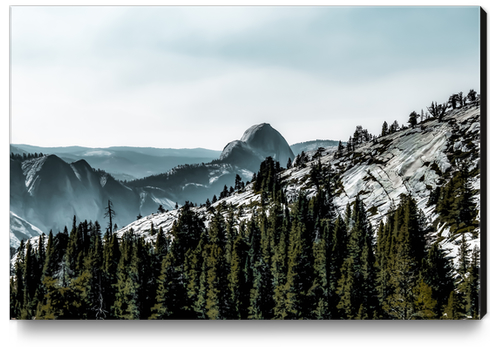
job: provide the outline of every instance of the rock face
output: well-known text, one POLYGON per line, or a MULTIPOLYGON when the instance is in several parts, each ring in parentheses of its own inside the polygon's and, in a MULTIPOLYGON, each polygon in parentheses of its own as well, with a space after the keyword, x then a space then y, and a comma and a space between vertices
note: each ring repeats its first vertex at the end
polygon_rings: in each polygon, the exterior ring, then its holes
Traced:
MULTIPOLYGON (((427 204, 431 191, 445 184, 458 170, 463 161, 474 174, 470 180, 473 196, 478 212, 477 220, 480 220, 480 106, 471 105, 449 112, 442 121, 435 119, 427 120, 413 128, 399 131, 379 138, 363 145, 352 152, 339 155, 334 152, 326 152, 319 158, 323 165, 331 165, 338 178, 333 196, 333 202, 340 214, 344 212, 347 204, 353 202, 358 195, 363 201, 371 224, 376 228, 389 213, 391 207, 398 205, 403 194, 413 196, 419 209, 431 224, 438 216, 434 207, 427 204)), ((318 159, 311 159, 303 166, 294 167, 280 173, 283 188, 289 202, 294 201, 301 191, 309 197, 316 195, 316 188, 311 179, 311 171, 318 159)), ((165 232, 169 233, 173 222, 178 219, 178 214, 173 211, 163 214, 148 215, 118 231, 120 237, 131 228, 139 235, 149 240, 156 238, 149 233, 151 223, 156 229, 162 227, 165 232)), ((260 192, 255 194, 250 183, 244 189, 214 203, 213 208, 223 203, 241 210, 240 220, 249 219, 255 207, 261 200, 260 192)), ((459 240, 449 237, 448 228, 442 225, 435 232, 440 244, 450 252, 451 256, 456 256, 459 240)), ((213 216, 205 207, 193 207, 194 211, 208 224, 213 216)), ((244 140, 229 144, 238 150, 246 148, 244 140)), ((480 244, 480 237, 469 240, 470 248, 480 244)))
POLYGON ((20 162, 11 159, 11 184, 10 205, 11 211, 18 217, 27 221, 46 233, 51 229, 55 232, 62 230, 65 225, 69 225, 75 214, 78 221, 89 220, 98 220, 103 224, 104 209, 109 199, 117 204, 118 215, 115 221, 121 226, 133 221, 140 205, 140 195, 138 191, 129 188, 102 171, 95 170, 84 160, 68 164, 54 154, 20 162))
MULTIPOLYGON (((231 186, 237 173, 244 178, 244 182, 250 179, 264 157, 271 156, 286 166, 287 160, 293 157, 291 150, 282 136, 268 124, 259 124, 248 129, 240 140, 229 143, 225 148, 219 161, 196 166, 190 165, 175 168, 167 173, 124 185, 106 174, 95 171, 83 160, 70 165, 55 157, 44 157, 20 163, 11 161, 11 210, 20 217, 42 229, 46 224, 38 224, 29 214, 36 210, 33 202, 36 198, 41 205, 33 216, 49 218, 56 214, 43 206, 61 199, 55 207, 69 212, 63 220, 63 226, 69 224, 76 210, 78 220, 82 219, 83 211, 98 201, 100 211, 96 218, 101 222, 104 204, 110 196, 119 215, 126 214, 131 223, 117 232, 120 236, 131 228, 137 233, 149 239, 157 237, 148 233, 152 223, 155 229, 161 227, 168 233, 179 214, 177 210, 155 214, 158 203, 170 205, 177 201, 182 205, 182 199, 200 203, 196 197, 212 199, 213 194, 218 195, 224 184, 231 186), (145 217, 134 221, 138 210, 145 217), (116 203, 124 202, 126 209, 116 207, 116 203), (78 200, 72 195, 68 192, 79 192, 78 200), (247 171, 246 165, 257 165, 247 171), (51 181, 49 189, 42 186, 51 181)), ((312 167, 320 160, 323 166, 331 165, 336 175, 335 190, 332 197, 339 214, 359 196, 363 201, 371 223, 376 226, 386 217, 392 207, 398 205, 403 194, 412 196, 430 224, 438 217, 433 205, 427 205, 431 191, 445 184, 456 173, 463 161, 473 173, 470 182, 480 220, 480 106, 470 105, 449 112, 442 120, 430 119, 412 128, 395 132, 364 144, 352 152, 339 154, 335 151, 324 151, 320 157, 280 173, 281 183, 288 201, 294 201, 301 191, 311 198, 317 192, 311 178, 312 167)), ((261 200, 260 194, 254 192, 251 184, 212 204, 215 208, 221 203, 243 208, 240 219, 246 219, 251 216, 255 207, 261 200)), ((454 254, 458 240, 449 238, 446 228, 437 230, 442 245, 454 254)), ((192 207, 208 223, 213 215, 204 207, 192 207)), ((481 238, 471 240, 472 246, 479 244, 481 238)))
POLYGON ((294 160, 294 155, 288 143, 281 134, 267 123, 262 123, 253 126, 246 130, 240 140, 234 141, 226 145, 220 157, 222 162, 238 165, 253 171, 257 170, 260 164, 266 157, 270 156, 275 160, 280 162, 281 166, 286 167, 288 159, 294 160))
POLYGON ((11 212, 10 213, 10 246, 15 249, 20 246, 20 241, 41 235, 42 231, 40 229, 11 212))
MULTIPOLYGON (((249 128, 244 134, 241 140, 233 141, 225 147, 220 160, 206 164, 180 165, 165 173, 123 183, 104 171, 95 169, 84 159, 68 163, 58 156, 53 154, 33 159, 21 161, 12 159, 10 167, 11 184, 10 199, 10 209, 16 216, 46 233, 51 229, 55 233, 70 225, 74 215, 79 222, 85 220, 98 221, 105 226, 104 211, 110 198, 116 212, 115 222, 121 227, 135 220, 137 215, 147 215, 156 211, 159 205, 172 211, 177 201, 180 206, 187 200, 198 204, 219 195, 225 185, 233 187, 237 173, 245 182, 251 179, 265 157, 272 156, 285 167, 289 158, 294 159, 292 151, 284 138, 268 124, 263 123, 249 128)), ((27 238, 19 234, 12 242, 27 238)))

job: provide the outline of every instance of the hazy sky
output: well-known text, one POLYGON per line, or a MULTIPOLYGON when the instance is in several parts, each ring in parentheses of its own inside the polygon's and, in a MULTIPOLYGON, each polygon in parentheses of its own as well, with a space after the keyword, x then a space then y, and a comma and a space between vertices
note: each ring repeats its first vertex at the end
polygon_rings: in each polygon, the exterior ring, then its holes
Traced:
POLYGON ((471 89, 480 90, 479 7, 112 7, 11 7, 11 142, 45 146, 63 146, 76 145, 96 147, 119 145, 184 148, 201 147, 220 150, 230 141, 240 138, 244 131, 253 124, 267 122, 280 132, 290 144, 315 139, 347 140, 359 124, 378 135, 383 121, 406 123, 410 112, 425 109, 432 101, 445 102, 450 94, 471 89))

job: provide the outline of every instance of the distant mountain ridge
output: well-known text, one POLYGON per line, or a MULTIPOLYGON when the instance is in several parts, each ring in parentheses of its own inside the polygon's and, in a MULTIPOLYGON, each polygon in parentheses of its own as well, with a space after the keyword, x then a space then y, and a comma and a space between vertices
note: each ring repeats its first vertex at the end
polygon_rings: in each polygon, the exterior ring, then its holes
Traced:
POLYGON ((135 219, 134 211, 138 211, 141 191, 130 189, 103 171, 93 169, 84 159, 69 164, 55 155, 47 155, 42 157, 23 161, 10 160, 11 183, 10 190, 10 210, 17 215, 45 232, 51 229, 55 232, 62 230, 64 226, 68 224, 67 218, 75 216, 81 220, 103 220, 104 209, 108 200, 119 201, 119 214, 116 219, 118 224, 122 226, 135 219))
MULTIPOLYGON (((259 124, 248 129, 240 140, 235 141, 225 147, 220 158, 207 162, 178 164, 166 171, 125 182, 120 181, 111 173, 93 167, 90 163, 97 159, 98 164, 108 160, 119 160, 123 166, 135 158, 146 158, 153 154, 153 160, 163 158, 168 159, 169 154, 193 155, 197 153, 207 155, 209 150, 186 150, 131 148, 131 153, 124 147, 96 148, 74 147, 55 148, 59 155, 51 154, 28 160, 10 160, 11 183, 11 211, 24 220, 47 233, 51 228, 56 233, 69 223, 75 215, 78 220, 104 220, 104 210, 107 205, 108 200, 112 200, 116 213, 115 222, 121 227, 135 220, 137 215, 147 215, 157 211, 159 205, 168 210, 187 201, 203 203, 214 195, 219 196, 225 185, 230 188, 234 186, 237 175, 245 182, 250 180, 264 158, 270 156, 282 161, 284 167, 294 157, 285 139, 268 124, 259 124)), ((49 154, 49 148, 21 145, 11 145, 11 151, 49 154)))
MULTIPOLYGON (((314 159, 310 156, 307 163, 284 171, 280 173, 281 186, 289 202, 295 201, 301 193, 312 199, 318 190, 313 182, 313 173, 319 160, 324 166, 331 164, 336 177, 335 190, 333 201, 339 212, 345 211, 347 205, 359 197, 364 203, 370 221, 376 229, 380 222, 389 215, 392 208, 400 203, 403 196, 412 196, 417 203, 417 208, 421 211, 428 222, 432 223, 440 217, 434 203, 429 201, 437 189, 446 184, 460 171, 460 166, 464 162, 471 174, 469 181, 472 197, 478 211, 477 220, 480 220, 480 106, 470 105, 453 110, 441 120, 431 118, 414 127, 395 132, 364 144, 352 152, 340 154, 326 150, 319 158, 314 159)), ((211 208, 194 206, 193 210, 206 222, 210 222, 213 217, 212 211, 222 204, 240 211, 237 223, 249 219, 261 199, 260 193, 254 193, 253 184, 249 184, 242 190, 211 204, 211 208)), ((172 225, 179 217, 178 211, 171 211, 167 213, 148 215, 118 231, 120 237, 130 229, 147 240, 156 240, 149 232, 151 225, 156 229, 162 227, 164 232, 169 233, 172 225)), ((452 235, 447 225, 443 223, 431 234, 432 240, 436 240, 455 257, 461 240, 461 234, 452 235)), ((478 246, 481 240, 479 236, 467 240, 471 248, 478 246)), ((481 229, 477 226, 472 235, 478 235, 481 229)))
MULTIPOLYGON (((290 146, 293 153, 296 155, 300 154, 303 150, 305 152, 312 151, 316 150, 321 147, 325 148, 328 147, 337 147, 339 141, 333 140, 320 140, 315 140, 297 143, 290 146)), ((342 143, 345 145, 345 142, 342 143)))
POLYGON ((54 154, 68 163, 74 162, 84 158, 92 167, 104 170, 120 180, 131 180, 165 172, 176 166, 186 164, 194 164, 208 162, 218 158, 221 152, 202 148, 186 149, 159 148, 145 147, 129 147, 119 146, 104 148, 96 148, 75 146, 63 147, 43 147, 20 144, 10 144, 10 151, 15 154, 32 153, 54 154))

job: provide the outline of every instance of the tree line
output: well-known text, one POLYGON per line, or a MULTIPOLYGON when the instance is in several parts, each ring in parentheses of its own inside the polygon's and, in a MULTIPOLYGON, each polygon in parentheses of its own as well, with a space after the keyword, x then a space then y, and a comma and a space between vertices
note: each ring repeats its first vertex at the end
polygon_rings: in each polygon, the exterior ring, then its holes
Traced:
MULTIPOLYGON (((412 111, 409 116, 408 123, 411 127, 415 127, 419 123, 418 118, 421 124, 424 120, 433 119, 438 119, 440 122, 446 114, 447 110, 452 108, 454 110, 464 107, 467 105, 474 103, 478 104, 479 100, 479 96, 474 89, 470 89, 470 90, 466 96, 463 95, 463 92, 455 93, 450 96, 447 102, 440 104, 433 101, 429 107, 427 107, 427 111, 425 114, 422 108, 420 114, 415 111, 412 111)), ((385 124, 383 124, 382 133, 385 128, 385 124)))
POLYGON ((44 156, 44 154, 42 152, 38 153, 37 152, 33 154, 31 153, 26 153, 18 154, 11 152, 10 157, 11 160, 19 161, 23 162, 22 161, 39 158, 44 156))
POLYGON ((310 175, 318 193, 308 198, 302 191, 293 203, 287 203, 278 175, 282 169, 270 158, 266 158, 255 178, 254 190, 261 198, 249 206, 250 217, 243 219, 244 209, 222 203, 208 208, 211 217, 207 227, 188 202, 179 209, 179 216, 168 235, 152 226, 148 232, 153 238, 147 240, 130 230, 119 237, 109 226, 103 236, 99 222, 73 222, 70 233, 67 228, 55 235, 41 236, 37 245, 21 242, 10 282, 10 313, 12 318, 21 319, 457 319, 479 317, 479 249, 470 249, 464 236, 460 244, 458 257, 455 262, 436 240, 431 239, 434 226, 428 225, 411 196, 403 196, 400 203, 374 231, 363 202, 358 198, 339 213, 331 201, 335 176, 331 169, 318 162, 310 175))

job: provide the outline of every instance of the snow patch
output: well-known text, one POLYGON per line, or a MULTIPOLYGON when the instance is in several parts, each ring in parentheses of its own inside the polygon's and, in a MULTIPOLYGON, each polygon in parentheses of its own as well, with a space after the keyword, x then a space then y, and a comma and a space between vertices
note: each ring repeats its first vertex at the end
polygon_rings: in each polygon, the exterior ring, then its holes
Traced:
POLYGON ((73 164, 70 164, 70 166, 75 174, 78 180, 81 181, 81 176, 80 174, 73 164))
POLYGON ((10 236, 10 247, 19 248, 21 240, 25 240, 43 234, 42 230, 20 217, 16 214, 10 211, 10 228, 9 232, 10 236))

